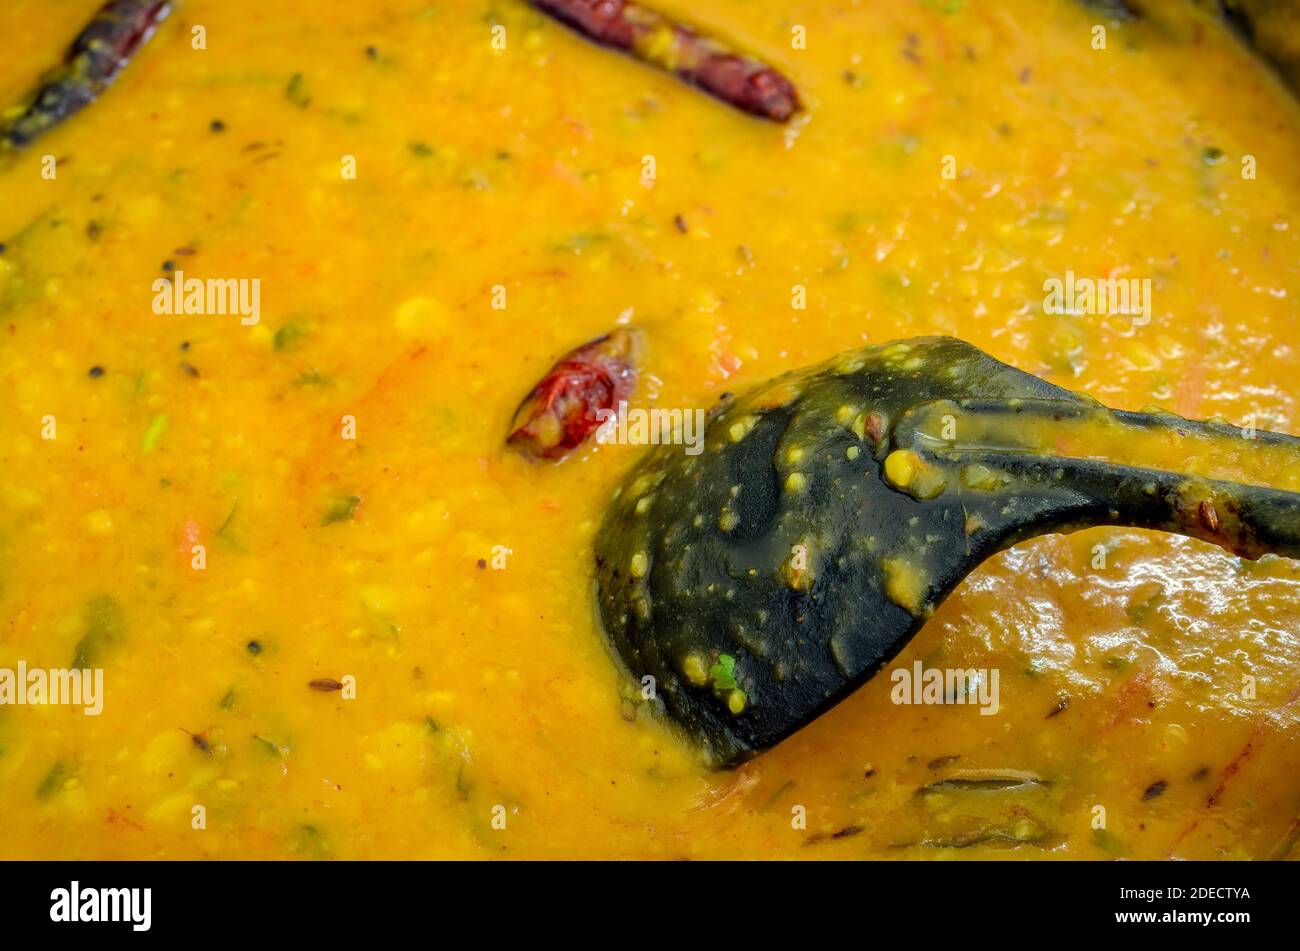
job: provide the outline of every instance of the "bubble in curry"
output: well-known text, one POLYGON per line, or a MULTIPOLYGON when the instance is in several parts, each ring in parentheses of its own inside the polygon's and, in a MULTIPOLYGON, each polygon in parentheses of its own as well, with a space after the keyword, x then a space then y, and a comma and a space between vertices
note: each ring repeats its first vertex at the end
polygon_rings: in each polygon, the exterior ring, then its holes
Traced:
POLYGON ((5 858, 1294 858, 1300 809, 1300 478, 1294 336, 1300 131, 1287 4, 1167 2, 886 2, 471 0, 363 4, 17 0, 0 9, 0 31, 20 39, 0 76, 0 382, 0 840, 5 858))

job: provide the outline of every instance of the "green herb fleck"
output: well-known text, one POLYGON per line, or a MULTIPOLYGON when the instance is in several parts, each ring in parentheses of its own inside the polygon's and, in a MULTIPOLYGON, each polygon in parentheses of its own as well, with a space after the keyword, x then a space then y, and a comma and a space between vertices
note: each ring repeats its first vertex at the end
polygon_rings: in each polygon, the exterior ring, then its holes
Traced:
POLYGON ((735 658, 726 654, 722 654, 710 669, 709 674, 715 689, 724 691, 736 689, 737 683, 734 676, 735 658))
POLYGON ((329 381, 318 369, 314 368, 309 371, 305 371, 298 376, 294 381, 295 385, 304 386, 324 386, 328 385, 329 381))
POLYGON ((358 495, 344 496, 331 501, 322 519, 321 526, 327 526, 338 522, 352 520, 356 511, 362 500, 358 495))
POLYGON ((159 444, 168 429, 169 421, 167 414, 158 414, 152 420, 141 441, 141 451, 146 454, 151 453, 159 444))
POLYGON ((598 246, 608 243, 610 239, 608 235, 600 232, 580 232, 565 239, 553 246, 553 250, 579 255, 598 246))
POLYGON ((40 800, 47 800, 61 787, 67 772, 67 764, 63 761, 56 761, 47 772, 36 789, 36 797, 40 800))
POLYGON ((277 330, 273 338, 274 349, 278 352, 285 352, 295 348, 300 340, 306 333, 306 329, 300 324, 296 322, 291 322, 285 324, 277 330))
POLYGON ((112 645, 118 640, 124 627, 122 611, 115 599, 107 595, 100 595, 87 602, 83 612, 84 633, 75 650, 72 668, 89 669, 103 649, 112 645))
POLYGON ((298 827, 294 832, 291 839, 290 847, 292 851, 309 859, 320 860, 328 858, 330 854, 329 844, 323 832, 314 825, 305 824, 298 827))
POLYGON ((233 502, 229 511, 226 517, 216 532, 217 537, 227 538, 227 532, 232 530, 235 517, 238 511, 239 505, 237 497, 233 502))
POLYGON ((1094 843, 1103 850, 1111 854, 1119 856, 1123 854, 1125 850, 1123 843, 1115 836, 1107 830, 1103 829, 1095 829, 1093 832, 1094 843))
POLYGON ((311 102, 311 98, 306 89, 305 80, 301 72, 295 72, 289 81, 285 90, 285 96, 291 104, 301 109, 306 109, 311 102))

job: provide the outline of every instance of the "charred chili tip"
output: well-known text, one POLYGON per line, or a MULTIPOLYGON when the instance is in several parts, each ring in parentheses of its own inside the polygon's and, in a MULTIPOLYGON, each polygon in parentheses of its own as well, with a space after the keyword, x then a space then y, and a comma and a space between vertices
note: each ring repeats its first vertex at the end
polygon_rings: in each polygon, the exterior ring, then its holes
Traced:
POLYGON ((530 392, 516 412, 506 444, 530 458, 550 460, 561 459, 584 442, 630 395, 635 381, 637 340, 635 332, 626 328, 620 328, 564 355, 530 392))
POLYGON ((671 73, 739 110, 780 123, 789 120, 800 107, 800 99, 793 83, 773 67, 732 48, 720 40, 701 33, 653 9, 629 0, 530 0, 536 8, 562 22, 594 42, 620 50, 641 61, 671 73))
POLYGON ((0 129, 0 142, 11 148, 22 148, 94 101, 103 93, 171 11, 171 3, 166 0, 108 0, 74 40, 66 52, 62 64, 51 72, 15 111, 17 115, 0 129))

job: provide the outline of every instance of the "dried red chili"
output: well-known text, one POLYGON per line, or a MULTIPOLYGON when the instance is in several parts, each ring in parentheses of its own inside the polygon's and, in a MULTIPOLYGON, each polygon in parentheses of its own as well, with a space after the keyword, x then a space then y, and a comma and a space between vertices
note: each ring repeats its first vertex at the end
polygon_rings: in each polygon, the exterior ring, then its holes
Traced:
POLYGON ((533 389, 516 412, 507 442, 512 447, 532 457, 553 460, 561 458, 585 441, 604 422, 600 410, 616 412, 620 401, 627 400, 635 381, 635 333, 626 329, 619 329, 579 347, 562 357, 533 389))
POLYGON ((595 42, 618 49, 648 63, 668 71, 738 109, 779 122, 787 121, 799 108, 799 97, 793 84, 776 69, 752 57, 740 53, 656 11, 628 0, 532 0, 535 7, 563 22, 595 42))

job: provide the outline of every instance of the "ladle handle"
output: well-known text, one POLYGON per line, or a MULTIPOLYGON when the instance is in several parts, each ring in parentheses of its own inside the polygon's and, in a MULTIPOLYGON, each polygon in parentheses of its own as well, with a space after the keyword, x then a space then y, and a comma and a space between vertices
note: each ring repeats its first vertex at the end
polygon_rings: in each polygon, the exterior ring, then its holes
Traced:
POLYGON ((1223 424, 1195 422, 1170 415, 1113 411, 1094 403, 1063 400, 1023 399, 984 401, 937 401, 910 410, 895 425, 892 445, 913 451, 944 472, 944 479, 965 492, 998 491, 1012 499, 1007 518, 1009 541, 1047 531, 1099 524, 1125 525, 1172 532, 1208 541, 1252 560, 1267 552, 1300 559, 1300 471, 1300 439, 1283 434, 1245 430, 1223 424))

